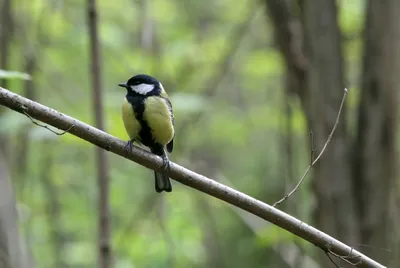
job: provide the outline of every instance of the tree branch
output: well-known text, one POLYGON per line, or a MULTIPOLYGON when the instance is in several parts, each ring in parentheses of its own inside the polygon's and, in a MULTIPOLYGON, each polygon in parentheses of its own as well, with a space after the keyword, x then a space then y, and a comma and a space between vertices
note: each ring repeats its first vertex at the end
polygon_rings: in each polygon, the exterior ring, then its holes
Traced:
MULTIPOLYGON (((183 184, 208 194, 251 213, 272 223, 310 242, 316 246, 327 252, 333 253, 339 256, 347 256, 351 259, 361 260, 354 266, 363 268, 376 267, 382 268, 385 267, 343 243, 307 224, 275 208, 249 196, 171 162, 169 176, 173 179, 183 184)), ((134 145, 131 153, 124 149, 125 142, 91 126, 69 116, 4 89, 0 87, 0 104, 21 113, 28 113, 31 117, 53 126, 62 130, 66 130, 73 125, 75 126, 69 130, 69 133, 87 141, 104 149, 112 152, 153 170, 162 172, 162 160, 161 158, 135 146, 134 145)))

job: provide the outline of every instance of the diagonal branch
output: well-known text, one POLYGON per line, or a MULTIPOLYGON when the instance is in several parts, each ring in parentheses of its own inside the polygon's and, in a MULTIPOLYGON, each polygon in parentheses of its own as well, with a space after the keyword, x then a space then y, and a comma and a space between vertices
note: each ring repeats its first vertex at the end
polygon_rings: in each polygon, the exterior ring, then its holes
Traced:
MULTIPOLYGON (((183 184, 208 194, 253 214, 278 226, 306 240, 325 251, 328 251, 339 256, 347 256, 351 259, 356 259, 360 261, 354 267, 371 268, 383 268, 384 266, 366 256, 343 243, 311 226, 273 207, 247 195, 171 162, 169 176, 173 179, 183 184)), ((150 169, 162 172, 162 160, 163 159, 133 145, 131 153, 124 149, 125 142, 89 125, 79 121, 69 116, 4 89, 0 87, 0 104, 21 113, 27 112, 31 117, 53 126, 62 130, 66 130, 73 125, 75 126, 69 130, 69 133, 107 150, 133 161, 150 169)))

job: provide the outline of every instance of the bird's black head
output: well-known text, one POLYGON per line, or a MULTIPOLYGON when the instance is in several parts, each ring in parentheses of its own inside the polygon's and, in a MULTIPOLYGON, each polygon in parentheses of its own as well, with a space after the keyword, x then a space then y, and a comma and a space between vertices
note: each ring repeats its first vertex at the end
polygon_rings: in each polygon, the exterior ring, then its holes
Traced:
POLYGON ((160 83, 158 80, 151 76, 143 74, 139 74, 132 77, 125 83, 120 83, 119 86, 125 88, 130 92, 145 96, 154 95, 155 95, 159 94, 161 90, 160 87, 160 83))

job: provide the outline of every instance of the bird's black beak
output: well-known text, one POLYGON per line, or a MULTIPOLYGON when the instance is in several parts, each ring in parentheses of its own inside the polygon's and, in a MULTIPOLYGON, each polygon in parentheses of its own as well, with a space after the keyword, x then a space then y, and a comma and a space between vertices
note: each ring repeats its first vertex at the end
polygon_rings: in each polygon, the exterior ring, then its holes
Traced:
POLYGON ((125 83, 119 83, 118 86, 122 87, 127 88, 127 84, 125 83))

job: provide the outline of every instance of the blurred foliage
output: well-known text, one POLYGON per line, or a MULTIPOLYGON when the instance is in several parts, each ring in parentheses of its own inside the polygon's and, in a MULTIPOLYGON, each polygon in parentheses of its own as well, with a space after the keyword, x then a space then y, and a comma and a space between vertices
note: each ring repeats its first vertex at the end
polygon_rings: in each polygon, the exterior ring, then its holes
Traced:
MULTIPOLYGON (((121 117, 121 104, 125 93, 116 85, 137 73, 149 73, 162 81, 173 102, 177 128, 175 149, 169 159, 217 180, 222 173, 234 188, 270 203, 277 200, 294 182, 288 180, 285 170, 292 169, 298 180, 308 163, 306 124, 297 98, 290 98, 292 134, 286 131, 283 61, 273 42, 271 28, 258 1, 137 0, 98 1, 100 28, 106 130, 120 139, 127 140, 121 117), (293 140, 293 166, 288 166, 284 149, 285 139, 289 134, 293 140)), ((256 231, 225 203, 203 196, 192 189, 173 182, 173 194, 157 195, 154 190, 152 172, 123 158, 108 154, 110 160, 112 243, 117 268, 151 267, 285 267, 279 253, 279 245, 293 243, 300 247, 312 247, 279 228, 266 224, 256 231)), ((11 162, 20 209, 22 227, 39 267, 54 267, 57 247, 61 252, 61 262, 70 267, 96 267, 97 192, 93 146, 70 135, 57 136, 45 129, 33 125, 28 118, 8 111, 1 117, 1 132, 10 135, 15 152, 21 149, 20 133, 29 128, 26 167, 21 166, 20 155, 12 153, 8 157, 11 162)), ((23 71, 27 58, 35 60, 35 72, 31 74, 37 101, 90 124, 94 119, 89 81, 89 45, 85 1, 13 0, 15 27, 12 43, 10 69, 23 71)), ((344 34, 348 84, 351 89, 358 81, 360 53, 363 1, 342 1, 340 5, 340 25, 344 34)), ((307 181, 301 189, 287 204, 292 214, 305 221, 309 221, 312 198, 307 181)), ((8 89, 25 95, 25 81, 11 79, 8 89)), ((26 74, 0 70, 0 78, 29 78, 26 74)), ((350 100, 347 104, 351 110, 357 100, 350 100)))
POLYGON ((3 79, 17 79, 30 80, 31 78, 32 77, 28 74, 23 73, 19 72, 13 71, 0 70, 0 78, 3 79))

